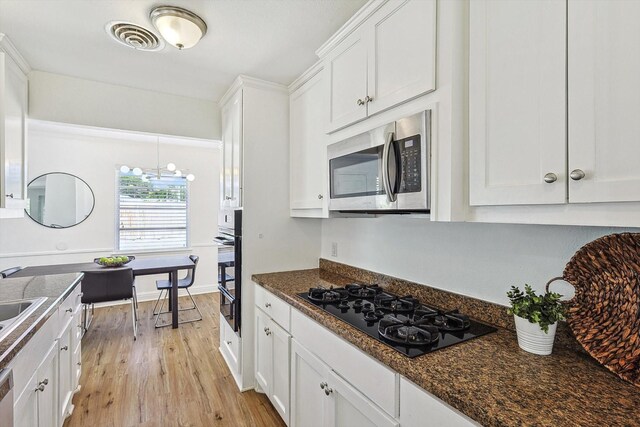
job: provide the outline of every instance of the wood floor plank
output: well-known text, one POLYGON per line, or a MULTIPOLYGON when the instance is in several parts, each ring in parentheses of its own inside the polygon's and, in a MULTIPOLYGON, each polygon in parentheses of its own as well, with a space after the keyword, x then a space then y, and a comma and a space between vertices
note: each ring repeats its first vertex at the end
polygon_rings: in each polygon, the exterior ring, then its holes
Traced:
MULTIPOLYGON (((155 302, 139 303, 138 339, 134 342, 129 304, 96 309, 93 321, 82 342, 82 364, 81 390, 72 399, 76 407, 72 416, 65 422, 64 427, 161 427, 176 426, 193 427, 212 426, 219 427, 286 426, 265 395, 250 391, 240 393, 219 351, 219 314, 217 293, 194 296, 203 316, 203 321, 183 324, 177 329, 154 327, 155 318, 152 313, 155 302)), ((180 320, 193 318, 194 312, 180 312, 180 320)), ((180 298, 181 306, 187 307, 191 300, 180 298)))

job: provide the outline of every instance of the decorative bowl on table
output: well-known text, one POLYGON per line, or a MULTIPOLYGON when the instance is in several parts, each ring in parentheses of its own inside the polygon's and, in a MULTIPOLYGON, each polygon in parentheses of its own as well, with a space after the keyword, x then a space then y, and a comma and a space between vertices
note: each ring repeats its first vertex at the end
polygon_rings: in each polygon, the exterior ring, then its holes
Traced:
POLYGON ((105 257, 97 258, 93 261, 100 266, 113 268, 120 267, 127 264, 136 257, 133 256, 115 256, 111 257, 105 257))

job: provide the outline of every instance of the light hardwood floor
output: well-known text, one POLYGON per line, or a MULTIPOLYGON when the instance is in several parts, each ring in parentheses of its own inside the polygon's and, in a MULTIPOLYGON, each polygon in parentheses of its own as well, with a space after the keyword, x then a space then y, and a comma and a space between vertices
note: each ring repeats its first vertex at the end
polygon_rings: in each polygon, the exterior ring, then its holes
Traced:
MULTIPOLYGON (((153 303, 145 302, 139 304, 138 340, 133 339, 129 304, 96 309, 94 320, 82 342, 82 364, 81 390, 74 397, 75 410, 63 427, 192 426, 285 426, 265 395, 250 391, 240 393, 219 351, 219 314, 217 293, 195 296, 204 318, 201 322, 182 324, 175 331, 169 327, 156 329, 152 315, 153 303)), ((192 312, 181 312, 181 318, 195 314, 192 312)), ((181 305, 191 303, 184 298, 180 298, 181 305)))

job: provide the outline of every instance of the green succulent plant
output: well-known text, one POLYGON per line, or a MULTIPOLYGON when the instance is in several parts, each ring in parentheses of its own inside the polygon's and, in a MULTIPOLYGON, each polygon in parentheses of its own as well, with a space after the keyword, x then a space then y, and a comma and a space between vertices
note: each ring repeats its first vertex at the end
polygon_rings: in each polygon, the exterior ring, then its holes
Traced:
POLYGON ((541 329, 547 334, 549 326, 560 320, 565 320, 565 315, 564 308, 560 301, 561 295, 554 292, 548 292, 537 296, 529 284, 525 284, 525 290, 523 293, 517 286, 512 286, 510 291, 506 293, 511 302, 511 308, 507 309, 509 314, 514 314, 531 322, 539 324, 541 329))

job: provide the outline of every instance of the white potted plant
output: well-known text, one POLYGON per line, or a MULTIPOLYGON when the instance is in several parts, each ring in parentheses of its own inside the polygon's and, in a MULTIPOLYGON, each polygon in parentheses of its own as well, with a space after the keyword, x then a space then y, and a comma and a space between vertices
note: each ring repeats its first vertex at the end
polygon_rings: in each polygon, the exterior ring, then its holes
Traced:
POLYGON ((549 292, 537 296, 530 286, 525 284, 525 290, 524 294, 518 287, 513 286, 507 295, 511 302, 511 308, 507 311, 514 316, 519 347, 528 352, 540 355, 551 355, 558 321, 564 319, 564 308, 560 302, 561 294, 549 292))

